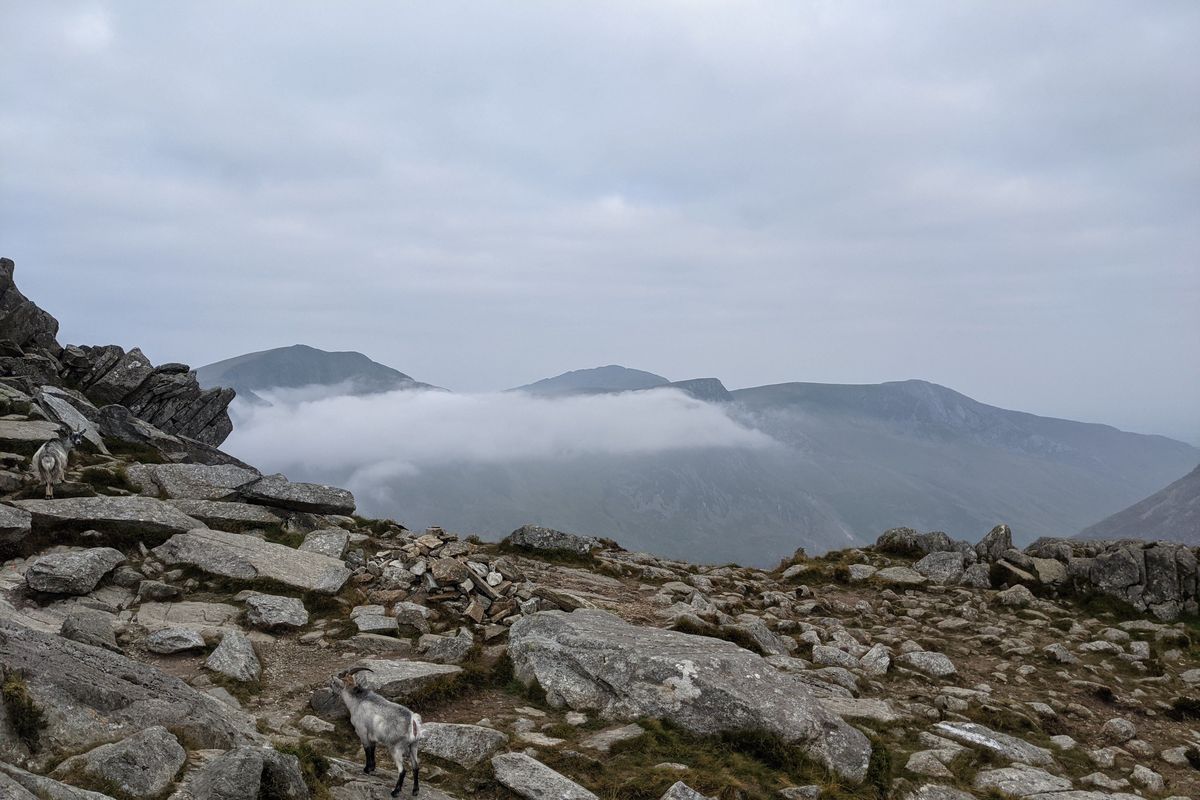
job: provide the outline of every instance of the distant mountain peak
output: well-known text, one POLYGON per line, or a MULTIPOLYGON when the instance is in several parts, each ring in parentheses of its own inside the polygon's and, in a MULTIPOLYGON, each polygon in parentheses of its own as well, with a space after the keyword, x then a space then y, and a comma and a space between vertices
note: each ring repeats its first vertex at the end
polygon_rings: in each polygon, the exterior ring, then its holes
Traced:
POLYGON ((369 394, 401 389, 432 388, 391 367, 379 363, 356 351, 327 351, 305 344, 296 344, 240 355, 201 367, 196 370, 197 377, 203 387, 229 386, 250 400, 258 393, 269 389, 348 385, 354 394, 369 394))
POLYGON ((526 385, 517 387, 513 390, 538 395, 590 394, 647 389, 666 385, 670 383, 668 379, 660 375, 614 364, 604 366, 570 371, 526 385))

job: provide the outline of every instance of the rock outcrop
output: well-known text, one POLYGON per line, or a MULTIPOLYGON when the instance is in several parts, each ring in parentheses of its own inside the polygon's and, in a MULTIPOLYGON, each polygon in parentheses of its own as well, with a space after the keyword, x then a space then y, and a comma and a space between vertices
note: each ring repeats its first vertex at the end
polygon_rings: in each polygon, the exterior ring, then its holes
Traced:
POLYGON ((803 747, 835 773, 860 781, 866 773, 871 748, 866 736, 821 708, 804 682, 772 669, 758 656, 731 643, 706 637, 631 625, 604 611, 580 610, 573 613, 544 612, 520 619, 511 628, 509 650, 519 680, 541 686, 551 704, 595 712, 611 718, 630 719, 648 716, 666 719, 698 734, 750 728, 766 730, 803 747))
POLYGON ((0 257, 0 340, 11 343, 0 357, 0 374, 22 378, 28 387, 47 385, 76 389, 95 406, 122 404, 138 417, 166 433, 216 447, 233 431, 227 409, 234 396, 233 389, 201 389, 194 372, 182 364, 153 365, 137 347, 127 352, 117 345, 61 347, 57 341, 58 321, 19 292, 14 281, 15 263, 10 259, 0 257))
MULTIPOLYGON (((0 618, 0 665, 6 673, 17 672, 24 674, 30 696, 44 710, 45 724, 38 760, 52 757, 57 753, 69 754, 104 744, 116 737, 127 736, 157 725, 166 727, 200 746, 222 748, 258 741, 253 718, 193 689, 176 677, 116 653, 30 629, 0 618)), ((13 735, 0 736, 0 760, 17 761, 30 758, 30 750, 13 735)))

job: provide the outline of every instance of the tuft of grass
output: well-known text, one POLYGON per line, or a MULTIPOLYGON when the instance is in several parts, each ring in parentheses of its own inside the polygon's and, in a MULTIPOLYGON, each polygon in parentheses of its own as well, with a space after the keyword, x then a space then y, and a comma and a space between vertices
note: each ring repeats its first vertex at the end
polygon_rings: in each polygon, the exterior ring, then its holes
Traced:
POLYGON ((141 486, 130 479, 125 464, 115 463, 108 466, 89 466, 80 471, 80 480, 98 492, 103 493, 109 493, 115 490, 136 493, 141 490, 141 486))
POLYGON ((892 793, 892 787, 896 765, 889 750, 877 739, 873 739, 871 753, 865 780, 865 784, 874 789, 877 800, 889 800, 892 793))
POLYGON ((593 568, 598 567, 600 563, 593 551, 583 554, 567 549, 537 549, 513 544, 506 539, 497 544, 496 548, 498 553, 522 556, 550 563, 593 568))
POLYGON ((43 712, 29 694, 27 685, 22 674, 16 670, 4 672, 3 682, 0 686, 0 693, 9 723, 20 740, 33 752, 37 752, 40 746, 40 735, 46 724, 43 712))
POLYGON ((1200 719, 1200 699, 1192 697, 1182 696, 1178 696, 1172 702, 1172 707, 1168 714, 1172 719, 1178 721, 1200 719))
POLYGON ((685 618, 681 618, 672 626, 671 630, 688 634, 711 637, 731 642, 747 650, 763 656, 768 655, 749 633, 731 626, 699 625, 685 618))
POLYGON ((136 444, 115 439, 106 439, 105 444, 112 455, 122 457, 128 461, 149 464, 161 464, 170 463, 161 452, 154 448, 146 445, 136 444))
POLYGON ((642 736, 614 745, 608 758, 601 762, 580 762, 562 754, 554 754, 550 767, 564 770, 604 800, 658 800, 675 781, 682 780, 702 794, 725 800, 773 800, 780 788, 791 785, 818 784, 822 786, 822 798, 830 800, 887 800, 879 786, 890 787, 891 766, 886 755, 875 757, 877 784, 866 782, 856 786, 843 781, 809 758, 800 748, 786 743, 778 736, 762 731, 732 731, 710 736, 692 734, 666 721, 651 719, 638 721, 646 731, 642 736), (688 771, 681 773, 653 770, 654 765, 666 761, 688 765, 688 771))
POLYGON ((403 525, 388 519, 377 519, 369 518, 358 515, 351 515, 357 528, 366 530, 377 536, 383 536, 394 532, 408 530, 403 525))
MULTIPOLYGON (((303 741, 299 743, 276 746, 277 751, 283 754, 295 756, 299 762, 301 774, 313 800, 328 800, 330 795, 326 779, 329 769, 329 762, 327 758, 313 749, 308 741, 303 741)), ((263 786, 263 797, 270 797, 269 786, 263 786)))

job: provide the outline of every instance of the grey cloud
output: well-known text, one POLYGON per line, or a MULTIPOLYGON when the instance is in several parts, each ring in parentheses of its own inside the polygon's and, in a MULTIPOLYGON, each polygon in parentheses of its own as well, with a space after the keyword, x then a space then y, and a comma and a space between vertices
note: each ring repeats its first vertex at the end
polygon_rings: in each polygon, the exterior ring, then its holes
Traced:
POLYGON ((467 395, 432 391, 403 391, 361 396, 338 395, 337 387, 312 387, 303 389, 266 391, 259 393, 273 403, 267 406, 236 405, 236 429, 224 446, 229 451, 267 470, 345 476, 346 485, 365 499, 385 495, 396 478, 410 477, 430 468, 467 464, 514 464, 608 456, 647 455, 672 451, 730 448, 757 449, 780 447, 770 436, 733 420, 720 407, 700 402, 679 391, 664 389, 640 392, 549 399, 516 392, 467 395))

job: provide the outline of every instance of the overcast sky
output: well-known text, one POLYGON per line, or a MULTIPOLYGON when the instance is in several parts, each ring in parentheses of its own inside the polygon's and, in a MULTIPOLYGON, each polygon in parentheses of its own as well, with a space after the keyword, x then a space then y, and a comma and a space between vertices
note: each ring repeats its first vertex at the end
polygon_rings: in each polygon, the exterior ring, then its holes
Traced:
POLYGON ((512 386, 571 369, 617 362, 678 378, 720 376, 730 388, 794 380, 853 383, 924 377, 996 405, 1200 440, 1200 3, 1193 2, 803 2, 239 3, 0 3, 0 254, 16 259, 20 288, 61 319, 63 342, 139 344, 155 361, 205 362, 294 342, 361 351, 427 382, 470 392, 512 386))

